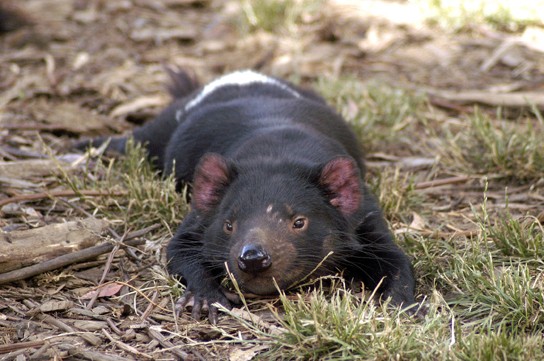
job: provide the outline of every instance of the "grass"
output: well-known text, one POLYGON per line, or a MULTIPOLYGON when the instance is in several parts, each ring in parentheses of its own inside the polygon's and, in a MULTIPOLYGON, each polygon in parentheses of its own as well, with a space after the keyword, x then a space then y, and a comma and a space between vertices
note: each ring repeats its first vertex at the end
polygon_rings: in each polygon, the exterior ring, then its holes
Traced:
MULTIPOLYGON (((461 316, 442 299, 438 293, 434 293, 429 300, 430 307, 424 319, 418 318, 411 318, 400 312, 388 309, 386 305, 377 305, 368 298, 362 298, 354 294, 343 284, 339 282, 331 288, 314 290, 306 294, 298 294, 296 298, 289 298, 284 294, 280 295, 281 311, 273 308, 276 321, 280 326, 280 330, 268 335, 267 343, 272 343, 269 350, 260 357, 264 359, 299 360, 349 360, 353 359, 370 360, 412 359, 431 360, 484 360, 539 359, 544 353, 542 349, 542 339, 536 332, 531 334, 499 332, 483 325, 474 329, 470 321, 464 322, 461 316)), ((263 332, 260 323, 244 321, 244 326, 263 339, 263 332)))
POLYGON ((372 191, 377 197, 387 220, 392 221, 400 220, 405 222, 412 212, 421 210, 421 198, 415 190, 414 187, 413 175, 411 173, 402 171, 398 168, 386 168, 369 176, 369 181, 372 191))
POLYGON ((534 216, 529 216, 514 218, 509 212, 505 212, 505 214, 499 217, 495 224, 489 231, 489 238, 494 242, 496 247, 506 256, 530 260, 544 260, 544 232, 542 224, 534 216))
MULTIPOLYGON (((337 280, 327 287, 319 287, 307 293, 300 293, 294 298, 280 294, 281 310, 273 308, 273 312, 282 332, 276 332, 271 336, 273 341, 271 348, 262 358, 269 358, 290 360, 294 359, 329 360, 354 359, 364 355, 369 359, 380 359, 384 360, 418 354, 423 342, 430 342, 431 333, 422 338, 406 337, 406 333, 413 334, 425 331, 416 328, 418 320, 408 318, 404 313, 389 310, 387 304, 377 305, 369 297, 354 294, 341 280, 337 280)), ((262 332, 258 323, 245 323, 256 335, 262 332)))
POLYGON ((73 177, 63 172, 61 181, 75 191, 84 190, 99 190, 108 192, 112 194, 118 191, 125 191, 127 196, 119 197, 102 197, 85 199, 86 207, 91 209, 91 213, 100 215, 130 230, 140 229, 160 222, 163 226, 170 227, 179 223, 188 210, 185 195, 176 192, 175 182, 172 176, 165 179, 161 178, 146 159, 144 150, 140 147, 129 142, 127 146, 127 154, 116 159, 96 158, 89 158, 83 177, 73 177))
POLYGON ((417 129, 424 120, 425 101, 422 97, 398 88, 394 88, 383 83, 375 83, 365 84, 353 76, 344 76, 339 78, 319 77, 314 87, 329 103, 335 106, 348 122, 352 124, 353 128, 360 139, 364 149, 368 152, 376 151, 389 144, 397 143, 397 147, 408 142, 406 134, 417 129))
POLYGON ((469 337, 465 337, 459 340, 459 349, 456 353, 456 359, 461 360, 538 360, 544 357, 541 346, 542 341, 540 336, 534 335, 523 337, 512 335, 505 333, 488 333, 484 334, 474 333, 469 337))
POLYGON ((480 316, 488 322, 479 322, 488 329, 509 330, 513 333, 544 330, 544 279, 540 276, 544 270, 544 259, 538 250, 544 236, 544 230, 539 222, 532 217, 533 222, 524 222, 522 218, 514 219, 507 209, 492 222, 487 209, 487 199, 486 198, 476 219, 481 230, 478 236, 470 240, 469 246, 464 253, 454 258, 453 267, 457 279, 461 280, 462 296, 453 303, 463 306, 461 314, 469 319, 480 316))
POLYGON ((531 1, 499 0, 415 0, 430 23, 436 24, 446 31, 465 31, 482 24, 488 25, 500 30, 513 32, 522 30, 527 26, 532 25, 541 26, 544 22, 544 16, 541 11, 544 6, 544 1, 540 0, 531 1))
MULTIPOLYGON (((544 0, 414 0, 410 0, 417 5, 429 23, 449 32, 458 32, 469 31, 481 25, 486 25, 502 31, 515 32, 521 31, 528 26, 534 26, 541 27, 544 23, 544 16, 541 10, 544 6, 544 0)), ((301 26, 313 22, 323 16, 320 12, 328 0, 239 0, 241 11, 237 22, 242 33, 248 33, 262 30, 269 33, 296 36, 301 26)))
POLYGON ((258 30, 263 30, 270 33, 296 35, 300 25, 313 21, 318 15, 320 8, 324 4, 325 0, 270 0, 266 1, 254 0, 239 0, 241 8, 241 15, 238 22, 242 33, 252 32, 258 30))
POLYGON ((522 182, 538 181, 544 175, 544 148, 541 143, 544 138, 544 122, 540 113, 535 109, 532 117, 521 118, 515 121, 508 121, 501 119, 500 111, 494 120, 487 114, 477 109, 466 120, 446 126, 439 146, 435 151, 442 153, 442 160, 450 167, 462 172, 501 176, 507 178, 515 179, 522 182))

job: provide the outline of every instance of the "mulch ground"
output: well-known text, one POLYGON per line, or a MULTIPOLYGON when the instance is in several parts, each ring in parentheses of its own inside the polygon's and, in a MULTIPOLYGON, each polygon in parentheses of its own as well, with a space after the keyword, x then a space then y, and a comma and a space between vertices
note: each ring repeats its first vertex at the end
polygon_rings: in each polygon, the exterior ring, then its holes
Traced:
MULTIPOLYGON (((83 170, 69 144, 81 137, 121 133, 151 119, 168 103, 165 66, 189 68, 205 81, 233 69, 250 68, 309 84, 320 75, 351 74, 363 80, 376 80, 413 90, 428 90, 434 105, 444 111, 445 116, 470 111, 471 106, 458 101, 452 91, 476 91, 479 103, 492 103, 492 93, 498 89, 536 94, 544 90, 544 62, 541 52, 531 47, 530 34, 508 34, 483 26, 463 35, 447 34, 423 25, 414 10, 403 2, 373 2, 375 6, 363 8, 354 1, 331 1, 319 11, 300 20, 296 31, 285 29, 275 33, 243 30, 240 3, 211 0, 125 0, 119 1, 29 0, 18 5, 22 14, 17 29, 0 35, 0 229, 0 242, 5 244, 26 237, 36 229, 46 243, 63 245, 46 257, 55 260, 54 252, 67 254, 65 263, 39 269, 39 275, 0 285, 0 359, 16 360, 77 359, 109 360, 196 359, 242 359, 258 351, 208 340, 221 340, 221 332, 244 337, 245 329, 232 319, 222 317, 219 330, 205 323, 197 323, 182 315, 176 319, 173 313, 173 299, 166 282, 157 275, 164 271, 163 247, 172 232, 162 224, 122 234, 122 224, 94 224, 91 232, 77 226, 93 217, 88 203, 77 203, 81 196, 102 197, 100 193, 78 194, 59 180, 59 169, 77 173, 83 170), (97 254, 81 254, 92 247, 97 254), (107 238, 106 246, 98 244, 107 238)), ((512 203, 536 212, 544 198, 528 199, 529 185, 510 190, 512 203)), ((441 190, 433 196, 432 185, 422 185, 439 206, 460 201, 458 193, 441 190)), ((464 202, 482 199, 481 185, 469 182, 460 188, 464 202)), ((10 264, 10 272, 45 259, 20 260, 10 264)), ((490 197, 503 200, 504 193, 499 189, 491 190, 490 197)), ((267 319, 264 303, 254 305, 257 314, 261 306, 264 323, 267 319)), ((10 261, 0 253, 0 263, 10 261)), ((386 149, 377 158, 383 160, 386 149)))

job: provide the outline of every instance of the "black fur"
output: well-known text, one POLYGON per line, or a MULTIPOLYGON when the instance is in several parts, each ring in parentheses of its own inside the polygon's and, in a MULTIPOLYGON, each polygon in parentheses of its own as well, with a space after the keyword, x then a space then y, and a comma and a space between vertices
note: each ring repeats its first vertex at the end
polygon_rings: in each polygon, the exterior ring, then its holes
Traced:
MULTIPOLYGON (((169 272, 183 277, 187 285, 187 292, 180 303, 184 306, 191 296, 194 300, 193 316, 198 318, 202 307, 209 306, 211 322, 217 319, 217 310, 210 303, 218 302, 228 307, 230 303, 220 285, 227 265, 244 290, 259 294, 274 292, 273 277, 280 288, 288 288, 317 268, 316 275, 342 271, 344 275, 364 282, 366 287, 373 289, 381 282, 379 292, 382 296, 391 297, 394 304, 407 306, 414 303, 414 279, 408 258, 394 243, 376 200, 363 182, 365 171, 358 142, 344 120, 316 94, 279 80, 300 96, 273 84, 257 83, 241 86, 231 85, 220 87, 187 111, 182 110, 200 91, 195 79, 182 72, 174 74, 174 88, 170 91, 179 97, 152 122, 134 131, 133 138, 146 145, 149 155, 166 175, 173 171, 180 185, 193 181, 192 209, 168 245, 167 254, 169 272), (247 261, 253 272, 247 272, 247 261)), ((123 152, 126 138, 116 138, 110 144, 110 148, 123 152)))
POLYGON ((29 25, 31 22, 28 16, 16 5, 15 1, 0 0, 0 35, 8 32, 16 30, 26 25, 29 25))

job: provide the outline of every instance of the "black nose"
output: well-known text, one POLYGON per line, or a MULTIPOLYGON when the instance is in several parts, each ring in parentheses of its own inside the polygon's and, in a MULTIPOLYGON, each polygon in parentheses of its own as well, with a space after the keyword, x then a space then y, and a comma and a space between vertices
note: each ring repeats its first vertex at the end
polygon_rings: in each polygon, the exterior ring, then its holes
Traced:
POLYGON ((248 244, 243 246, 243 247, 238 258, 238 265, 241 270, 248 273, 255 273, 263 271, 270 267, 272 263, 271 257, 264 249, 261 245, 253 244, 248 244))

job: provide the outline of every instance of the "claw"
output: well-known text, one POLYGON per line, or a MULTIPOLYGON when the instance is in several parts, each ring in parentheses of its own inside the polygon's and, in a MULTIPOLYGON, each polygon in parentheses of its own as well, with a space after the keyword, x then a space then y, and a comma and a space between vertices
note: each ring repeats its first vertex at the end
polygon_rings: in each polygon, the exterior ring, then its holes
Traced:
POLYGON ((191 291, 187 290, 177 301, 175 307, 177 314, 179 314, 185 310, 191 310, 191 317, 196 320, 201 320, 202 316, 202 313, 207 313, 209 322, 216 325, 218 321, 218 308, 212 305, 217 302, 229 308, 231 307, 231 301, 235 302, 240 300, 235 295, 224 290, 220 290, 217 294, 205 295, 196 294, 191 291))
POLYGON ((201 307, 202 312, 208 312, 209 308, 208 301, 207 299, 203 299, 202 304, 202 309, 201 307))
POLYGON ((194 304, 194 296, 191 291, 186 291, 177 301, 175 305, 175 310, 177 314, 179 314, 185 309, 193 304, 194 304))
POLYGON ((197 321, 201 319, 201 306, 202 306, 201 302, 195 302, 192 309, 191 316, 193 319, 197 320, 197 321))
POLYGON ((218 311, 217 307, 213 306, 212 305, 209 309, 208 316, 209 322, 214 325, 216 325, 218 321, 218 311))

